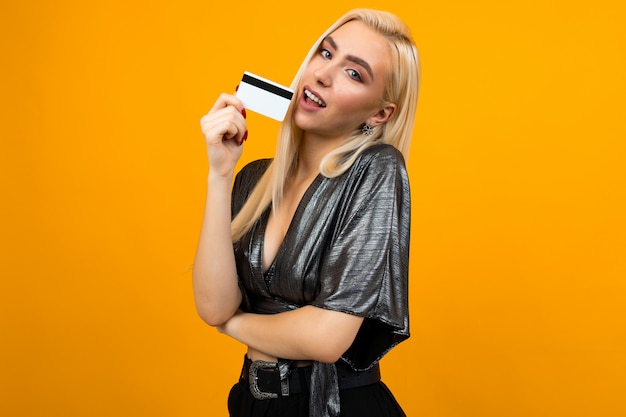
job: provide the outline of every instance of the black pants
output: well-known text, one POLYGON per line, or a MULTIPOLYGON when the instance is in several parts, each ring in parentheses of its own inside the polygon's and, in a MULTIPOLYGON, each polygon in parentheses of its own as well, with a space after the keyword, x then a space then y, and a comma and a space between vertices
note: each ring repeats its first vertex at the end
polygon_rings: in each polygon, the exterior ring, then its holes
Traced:
MULTIPOLYGON (((305 392, 275 399, 263 400, 256 400, 250 392, 247 382, 241 381, 232 387, 228 400, 228 406, 230 417, 308 417, 309 399, 309 393, 305 392)), ((385 384, 381 381, 373 384, 355 388, 340 390, 340 397, 341 417, 407 417, 385 384)))

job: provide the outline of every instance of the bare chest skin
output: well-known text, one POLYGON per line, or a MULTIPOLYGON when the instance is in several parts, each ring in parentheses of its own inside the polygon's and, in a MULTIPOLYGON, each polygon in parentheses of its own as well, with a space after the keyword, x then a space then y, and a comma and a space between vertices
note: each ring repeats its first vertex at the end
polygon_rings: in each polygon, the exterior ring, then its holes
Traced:
POLYGON ((317 175, 317 173, 314 175, 309 175, 300 180, 296 179, 287 183, 284 192, 284 198, 281 205, 275 213, 273 210, 269 217, 265 232, 263 248, 262 268, 265 273, 272 264, 282 244, 286 234, 290 226, 295 213, 304 194, 311 184, 317 175))

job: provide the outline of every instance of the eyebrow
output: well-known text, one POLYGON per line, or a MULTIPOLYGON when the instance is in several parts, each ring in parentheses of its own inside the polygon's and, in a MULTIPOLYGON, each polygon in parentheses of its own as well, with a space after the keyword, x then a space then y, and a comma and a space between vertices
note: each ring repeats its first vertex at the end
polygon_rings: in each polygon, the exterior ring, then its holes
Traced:
MULTIPOLYGON (((372 79, 373 81, 374 79, 374 75, 372 70, 370 66, 366 61, 362 59, 352 55, 347 55, 346 59, 359 65, 363 67, 368 73, 372 79)), ((338 50, 338 46, 334 40, 330 35, 323 40, 329 43, 333 48, 333 49, 338 50)))

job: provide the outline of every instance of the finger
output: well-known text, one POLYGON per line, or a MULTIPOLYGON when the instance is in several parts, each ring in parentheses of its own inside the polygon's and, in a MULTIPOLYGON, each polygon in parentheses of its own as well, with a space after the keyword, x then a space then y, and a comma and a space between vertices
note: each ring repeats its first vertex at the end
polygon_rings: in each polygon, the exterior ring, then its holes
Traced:
POLYGON ((245 122, 245 109, 238 110, 235 106, 228 106, 221 108, 214 111, 213 110, 203 116, 200 121, 202 125, 210 123, 213 121, 217 121, 228 118, 233 119, 240 119, 245 122))
POLYGON ((244 108, 243 104, 239 98, 234 95, 230 94, 222 93, 218 98, 209 112, 210 113, 214 112, 226 107, 231 106, 235 107, 239 112, 244 108))
POLYGON ((229 117, 206 117, 201 120, 201 129, 208 143, 217 143, 230 138, 236 135, 238 130, 233 118, 229 117))
POLYGON ((234 107, 230 106, 215 113, 205 115, 200 122, 202 131, 208 143, 217 143, 223 140, 228 140, 234 138, 240 140, 247 129, 247 124, 242 114, 237 111, 234 107))

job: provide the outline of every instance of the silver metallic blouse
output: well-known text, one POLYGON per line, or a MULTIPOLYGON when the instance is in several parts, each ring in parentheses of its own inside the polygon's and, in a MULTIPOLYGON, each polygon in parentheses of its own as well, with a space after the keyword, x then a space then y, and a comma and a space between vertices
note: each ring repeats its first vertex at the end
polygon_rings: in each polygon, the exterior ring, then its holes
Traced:
MULTIPOLYGON (((364 321, 352 345, 340 358, 356 370, 367 370, 375 364, 393 347, 409 337, 408 300, 408 268, 410 221, 410 194, 408 178, 403 157, 393 146, 380 144, 366 149, 347 172, 334 179, 318 175, 302 197, 282 244, 269 270, 263 274, 262 259, 265 230, 270 212, 269 207, 246 234, 234 244, 238 275, 243 295, 242 310, 263 314, 277 313, 309 305, 364 317, 364 321)), ((311 401, 311 417, 339 415, 339 399, 335 365, 315 362, 313 366, 311 401)), ((248 163, 236 176, 233 189, 232 208, 233 216, 238 212, 271 162, 269 158, 248 163)))

